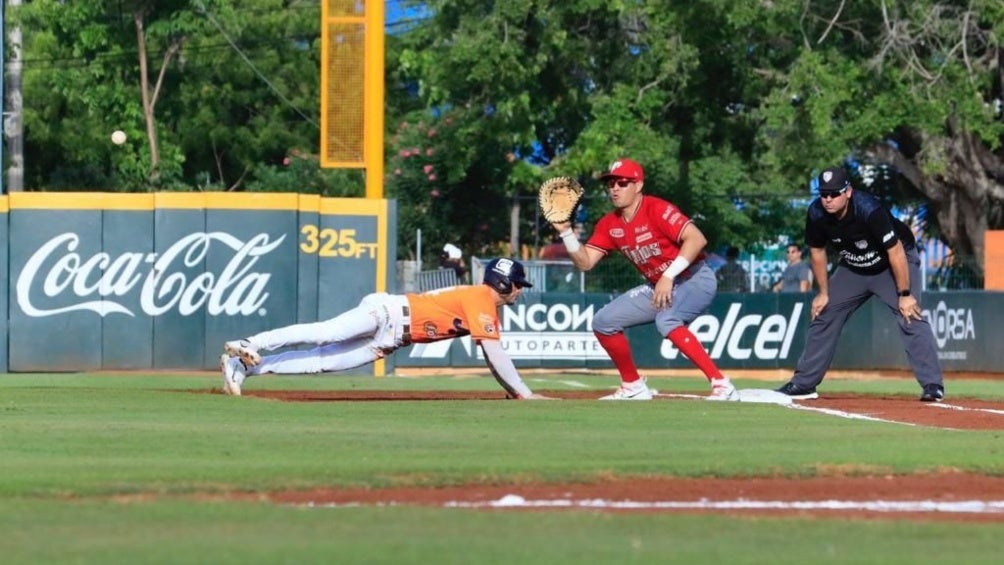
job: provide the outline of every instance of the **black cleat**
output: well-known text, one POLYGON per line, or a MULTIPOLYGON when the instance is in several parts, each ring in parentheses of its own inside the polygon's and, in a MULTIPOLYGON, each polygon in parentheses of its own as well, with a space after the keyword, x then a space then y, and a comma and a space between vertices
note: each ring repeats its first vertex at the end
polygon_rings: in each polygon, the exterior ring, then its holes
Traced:
POLYGON ((927 384, 929 385, 924 385, 922 394, 919 401, 926 402, 941 402, 944 398, 944 389, 942 385, 934 384, 927 384))
POLYGON ((795 384, 789 381, 775 391, 786 395, 794 399, 815 399, 819 397, 815 387, 803 387, 795 384))

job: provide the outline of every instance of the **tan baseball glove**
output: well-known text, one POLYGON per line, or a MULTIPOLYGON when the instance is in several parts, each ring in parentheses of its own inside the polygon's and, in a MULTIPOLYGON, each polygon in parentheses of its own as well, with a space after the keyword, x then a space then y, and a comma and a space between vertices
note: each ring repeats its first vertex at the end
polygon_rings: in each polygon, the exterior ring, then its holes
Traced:
POLYGON ((546 220, 551 223, 562 223, 571 221, 574 216, 584 191, 579 182, 570 177, 555 177, 545 181, 540 185, 538 193, 540 209, 546 220))

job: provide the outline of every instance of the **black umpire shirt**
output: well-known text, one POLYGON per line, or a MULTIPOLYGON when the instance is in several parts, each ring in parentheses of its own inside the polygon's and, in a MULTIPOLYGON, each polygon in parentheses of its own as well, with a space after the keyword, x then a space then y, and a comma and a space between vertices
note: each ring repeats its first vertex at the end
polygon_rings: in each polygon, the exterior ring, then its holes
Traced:
POLYGON ((916 247, 916 241, 912 232, 906 224, 892 216, 876 197, 868 193, 855 189, 851 198, 849 208, 844 218, 840 219, 826 212, 818 198, 811 203, 808 210, 806 224, 806 244, 814 248, 822 248, 830 245, 840 255, 839 264, 859 274, 872 275, 882 272, 889 268, 888 249, 900 241, 906 251, 916 247))

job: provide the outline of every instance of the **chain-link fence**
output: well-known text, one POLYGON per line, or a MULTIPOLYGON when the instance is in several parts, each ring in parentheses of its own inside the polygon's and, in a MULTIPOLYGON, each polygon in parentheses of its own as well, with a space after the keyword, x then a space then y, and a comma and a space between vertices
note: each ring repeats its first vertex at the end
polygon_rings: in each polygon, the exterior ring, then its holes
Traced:
MULTIPOLYGON (((554 260, 533 260, 521 261, 527 270, 527 277, 534 286, 524 292, 586 292, 621 293, 641 284, 645 281, 634 267, 622 255, 614 254, 602 260, 590 272, 579 272, 570 261, 554 260)), ((940 292, 959 290, 978 290, 984 288, 984 280, 977 267, 973 257, 959 257, 945 261, 936 268, 931 268, 926 261, 921 261, 922 287, 925 291, 940 292)), ((473 257, 471 263, 470 281, 459 281, 450 268, 416 272, 414 262, 404 261, 399 263, 398 292, 419 292, 482 280, 485 264, 491 259, 473 257)), ((779 281, 787 262, 766 254, 761 256, 751 255, 739 261, 745 273, 742 285, 744 292, 771 292, 775 284, 779 281)), ((716 271, 726 263, 721 257, 711 253, 706 261, 716 271)))

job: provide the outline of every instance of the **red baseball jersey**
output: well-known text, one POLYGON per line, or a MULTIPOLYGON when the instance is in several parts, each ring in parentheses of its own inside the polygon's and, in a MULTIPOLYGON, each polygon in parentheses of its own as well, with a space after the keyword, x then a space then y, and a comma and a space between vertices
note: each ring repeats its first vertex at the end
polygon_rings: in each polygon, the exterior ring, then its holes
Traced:
POLYGON ((425 343, 469 335, 476 340, 500 340, 500 322, 497 308, 491 288, 485 285, 463 285, 431 291, 419 294, 412 293, 406 294, 411 308, 411 338, 414 343, 425 343))
MULTIPOLYGON (((593 233, 586 244, 606 254, 617 249, 632 262, 636 268, 649 282, 656 283, 680 250, 680 236, 684 227, 692 221, 670 202, 645 194, 637 212, 630 222, 623 221, 621 210, 616 210, 605 215, 599 220, 593 233)), ((696 260, 703 260, 706 255, 702 252, 696 260)))

